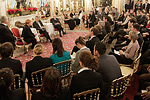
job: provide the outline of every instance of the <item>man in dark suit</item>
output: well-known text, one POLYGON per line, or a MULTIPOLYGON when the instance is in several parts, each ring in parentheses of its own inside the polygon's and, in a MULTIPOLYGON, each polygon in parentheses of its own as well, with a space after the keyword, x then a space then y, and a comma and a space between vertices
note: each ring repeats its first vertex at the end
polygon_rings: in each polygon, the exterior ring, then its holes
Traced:
POLYGON ((38 15, 37 17, 36 15, 35 20, 33 24, 33 27, 36 28, 37 31, 38 29, 40 34, 44 34, 45 38, 46 37, 48 43, 48 39, 49 39, 51 43, 52 41, 50 37, 43 24, 41 21, 41 19, 40 21, 38 15))
POLYGON ((150 3, 149 5, 148 0, 146 0, 144 4, 143 5, 143 10, 144 8, 147 12, 148 13, 149 13, 150 3))
POLYGON ((116 58, 114 57, 116 56, 110 55, 105 54, 106 50, 106 46, 105 44, 101 42, 97 42, 94 47, 94 56, 98 57, 99 61, 99 70, 98 68, 97 72, 101 73, 103 81, 104 81, 104 86, 107 92, 106 91, 107 95, 106 100, 110 100, 108 99, 110 96, 111 84, 113 80, 122 76, 121 70, 118 62, 116 58))
POLYGON ((93 55, 93 51, 95 43, 100 41, 98 37, 95 36, 98 34, 98 29, 94 27, 92 28, 91 28, 89 36, 90 36, 90 38, 86 43, 86 45, 90 50, 93 55))
POLYGON ((95 15, 93 11, 90 11, 89 18, 88 20, 87 18, 87 23, 85 24, 87 24, 86 28, 90 27, 88 28, 90 28, 94 26, 95 24, 96 19, 95 15))
POLYGON ((127 3, 125 5, 125 12, 130 11, 131 7, 130 1, 128 0, 127 1, 127 3))
POLYGON ((55 14, 52 19, 49 21, 53 24, 54 28, 57 28, 60 34, 60 37, 62 37, 61 31, 63 34, 66 34, 63 30, 62 26, 58 18, 57 19, 55 14))
POLYGON ((148 19, 147 18, 143 10, 142 12, 141 10, 140 15, 141 13, 141 18, 139 19, 138 24, 142 27, 146 27, 148 19))
POLYGON ((0 31, 0 44, 7 42, 11 42, 15 48, 15 41, 16 39, 13 35, 13 34, 10 29, 9 30, 7 23, 8 25, 8 21, 7 17, 3 16, 1 18, 0 31))
POLYGON ((14 73, 15 74, 19 74, 22 78, 23 73, 22 69, 22 65, 20 61, 18 60, 12 59, 11 57, 13 54, 14 49, 13 51, 13 46, 10 42, 6 42, 4 43, 0 46, 0 55, 2 58, 0 61, 0 69, 5 68, 7 67, 12 69, 14 73))
POLYGON ((96 23, 98 24, 98 22, 103 20, 103 17, 102 8, 99 8, 99 11, 98 11, 96 23))
POLYGON ((35 46, 33 50, 33 51, 35 55, 35 57, 33 59, 26 63, 26 78, 27 76, 29 86, 32 87, 32 82, 31 73, 37 71, 51 66, 52 64, 51 60, 49 58, 45 58, 41 57, 41 55, 43 51, 43 46, 40 44, 39 44, 35 45, 35 46))

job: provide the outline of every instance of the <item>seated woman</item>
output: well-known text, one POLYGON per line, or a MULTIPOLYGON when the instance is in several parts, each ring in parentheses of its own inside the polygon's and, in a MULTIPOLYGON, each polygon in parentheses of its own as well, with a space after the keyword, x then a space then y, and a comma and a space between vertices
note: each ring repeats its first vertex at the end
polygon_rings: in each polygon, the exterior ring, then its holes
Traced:
POLYGON ((43 83, 41 89, 41 91, 36 93, 32 95, 32 100, 71 100, 71 98, 69 90, 66 88, 62 88, 61 80, 61 76, 59 72, 55 67, 52 67, 48 70, 47 70, 44 76, 43 83))
POLYGON ((119 52, 120 55, 116 54, 114 54, 117 59, 119 63, 124 64, 132 64, 133 62, 134 59, 135 61, 135 54, 138 49, 139 49, 139 45, 138 40, 137 42, 138 37, 137 33, 133 31, 132 31, 130 32, 129 33, 129 38, 131 41, 128 46, 127 46, 125 51, 123 52, 121 49, 119 52))
POLYGON ((75 27, 75 23, 73 19, 69 19, 68 15, 65 9, 63 14, 64 16, 64 23, 67 23, 69 26, 70 30, 73 30, 75 27))
POLYGON ((21 89, 11 90, 11 88, 12 84, 13 86, 14 76, 13 71, 9 68, 4 68, 0 70, 0 100, 26 100, 26 96, 24 90, 20 88, 21 89))
POLYGON ((76 15, 73 9, 70 14, 70 18, 73 18, 75 22, 75 25, 79 25, 80 23, 80 19, 76 17, 76 15))
POLYGON ((37 44, 35 36, 32 32, 30 28, 32 25, 32 21, 28 19, 27 19, 25 23, 25 27, 23 29, 22 33, 22 37, 23 37, 25 42, 30 43, 32 43, 31 49, 33 49, 36 44, 37 44))
POLYGON ((31 73, 37 71, 51 66, 52 64, 51 60, 48 58, 44 58, 40 55, 43 53, 43 46, 41 44, 37 44, 37 46, 36 44, 33 50, 34 58, 26 63, 26 77, 28 80, 28 84, 32 89, 32 82, 31 73))
MULTIPOLYGON (((105 96, 101 94, 105 93, 104 92, 103 89, 104 88, 103 86, 103 82, 101 74, 94 71, 98 69, 98 63, 97 61, 92 55, 89 51, 82 51, 79 55, 79 61, 81 68, 76 75, 73 76, 72 79, 70 87, 70 91, 72 96, 76 93, 78 93, 89 90, 97 88, 100 88, 101 90, 100 94, 101 93, 100 97, 101 96, 105 96)), ((106 99, 102 99, 102 98, 99 100, 104 100, 106 99)))
MULTIPOLYGON (((70 52, 69 51, 65 51, 63 47, 63 45, 61 39, 57 38, 55 38, 52 43, 53 51, 53 55, 50 56, 50 58, 52 62, 52 64, 58 63, 64 61, 71 59, 70 52)), ((61 68, 59 68, 60 73, 61 72, 61 68)), ((64 72, 63 75, 65 74, 64 72)))
POLYGON ((76 52, 76 56, 74 61, 73 59, 72 66, 72 71, 75 73, 77 73, 80 69, 81 68, 79 62, 79 55, 81 52, 81 51, 85 50, 90 51, 90 49, 85 46, 86 44, 86 43, 82 37, 81 36, 77 39, 76 39, 75 43, 76 45, 80 50, 76 52))

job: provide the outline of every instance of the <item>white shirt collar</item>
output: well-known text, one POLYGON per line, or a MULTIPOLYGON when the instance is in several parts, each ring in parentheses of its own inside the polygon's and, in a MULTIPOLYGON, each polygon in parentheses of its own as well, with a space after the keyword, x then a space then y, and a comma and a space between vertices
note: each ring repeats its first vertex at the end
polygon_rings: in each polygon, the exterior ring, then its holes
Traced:
POLYGON ((91 37, 90 40, 92 40, 92 38, 97 37, 95 35, 91 37))
POLYGON ((86 46, 85 46, 80 49, 81 50, 87 48, 86 46))
POLYGON ((8 26, 7 24, 3 23, 2 22, 3 25, 8 26))
POLYGON ((87 70, 91 70, 87 67, 85 67, 81 68, 78 72, 79 73, 82 73, 80 72, 87 70))
POLYGON ((136 33, 139 34, 140 34, 140 32, 136 33))

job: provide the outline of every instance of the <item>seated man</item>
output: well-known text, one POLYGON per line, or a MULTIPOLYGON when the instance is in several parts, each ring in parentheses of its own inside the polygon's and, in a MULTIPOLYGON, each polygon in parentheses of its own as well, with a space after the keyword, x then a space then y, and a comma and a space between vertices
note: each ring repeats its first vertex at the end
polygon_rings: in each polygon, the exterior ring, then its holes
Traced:
POLYGON ((95 24, 96 19, 95 14, 91 11, 90 10, 89 18, 87 19, 86 26, 87 24, 86 28, 90 27, 88 28, 90 28, 94 26, 95 24))
POLYGON ((60 34, 60 37, 62 37, 61 31, 64 33, 62 34, 66 34, 63 30, 62 26, 58 18, 57 19, 55 14, 52 19, 49 21, 53 24, 54 28, 57 28, 60 34))
POLYGON ((7 17, 3 16, 1 18, 0 31, 0 44, 7 42, 11 42, 15 48, 15 41, 16 39, 13 35, 13 34, 8 27, 7 23, 8 25, 8 21, 7 17))
POLYGON ((13 46, 10 42, 7 42, 3 43, 0 47, 0 58, 1 56, 0 65, 0 69, 5 68, 7 67, 12 69, 14 73, 14 74, 18 74, 22 77, 23 74, 22 65, 20 61, 21 60, 16 60, 11 58, 11 57, 13 54, 14 48, 13 50, 13 46))
POLYGON ((37 17, 36 15, 35 20, 33 24, 33 27, 36 28, 37 31, 38 29, 40 34, 44 34, 45 38, 46 37, 48 43, 48 39, 49 39, 51 43, 52 41, 48 33, 44 27, 43 23, 40 21, 38 15, 37 17))
POLYGON ((105 44, 101 42, 97 42, 94 47, 94 54, 99 60, 99 70, 98 68, 97 72, 101 73, 103 81, 104 81, 104 85, 106 92, 107 96, 106 96, 105 100, 109 100, 111 89, 111 84, 113 80, 118 78, 122 76, 121 70, 118 62, 116 58, 114 57, 116 56, 110 55, 105 54, 106 50, 106 46, 105 44))

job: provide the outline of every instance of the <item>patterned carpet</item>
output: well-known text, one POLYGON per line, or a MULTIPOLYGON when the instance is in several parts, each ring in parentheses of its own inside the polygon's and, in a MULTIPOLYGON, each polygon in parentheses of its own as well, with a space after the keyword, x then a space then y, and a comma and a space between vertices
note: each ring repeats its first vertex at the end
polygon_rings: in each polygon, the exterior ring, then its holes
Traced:
MULTIPOLYGON (((63 42, 64 49, 70 52, 71 52, 75 44, 74 41, 80 36, 84 36, 89 32, 87 31, 76 30, 74 31, 67 31, 67 34, 62 37, 61 38, 61 39, 63 42)), ((126 100, 126 98, 129 98, 129 100, 134 100, 134 96, 137 92, 138 84, 139 76, 136 75, 134 78, 134 80, 133 80, 131 85, 127 90, 124 96, 123 100, 126 100)), ((32 50, 30 50, 27 54, 23 55, 17 57, 16 59, 18 59, 22 62, 23 68, 24 70, 25 68, 25 66, 26 62, 27 62, 33 58, 34 57, 32 57, 28 55, 33 55, 32 50)), ((44 51, 42 55, 44 57, 50 57, 48 56, 52 55, 52 50, 53 52, 52 47, 52 43, 40 43, 43 44, 44 48, 44 51)), ((58 37, 60 36, 55 36, 58 37)))

